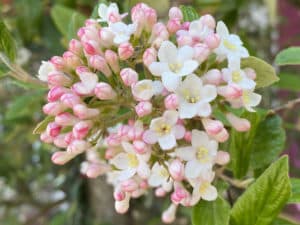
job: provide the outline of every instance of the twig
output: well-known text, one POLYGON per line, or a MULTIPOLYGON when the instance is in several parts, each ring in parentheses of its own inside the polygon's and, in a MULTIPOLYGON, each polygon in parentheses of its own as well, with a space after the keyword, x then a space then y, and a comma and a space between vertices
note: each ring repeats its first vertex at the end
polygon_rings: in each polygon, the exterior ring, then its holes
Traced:
POLYGON ((246 189, 249 185, 254 179, 252 178, 245 180, 242 181, 240 180, 233 179, 221 173, 217 173, 217 176, 223 180, 227 182, 231 185, 237 188, 244 189, 246 189))
POLYGON ((293 108, 298 104, 300 103, 300 98, 298 98, 293 100, 292 100, 281 106, 275 108, 271 110, 271 113, 277 113, 283 110, 289 110, 293 108))
POLYGON ((300 221, 297 220, 293 217, 292 216, 285 213, 280 213, 278 217, 287 221, 291 223, 296 225, 300 225, 300 221))

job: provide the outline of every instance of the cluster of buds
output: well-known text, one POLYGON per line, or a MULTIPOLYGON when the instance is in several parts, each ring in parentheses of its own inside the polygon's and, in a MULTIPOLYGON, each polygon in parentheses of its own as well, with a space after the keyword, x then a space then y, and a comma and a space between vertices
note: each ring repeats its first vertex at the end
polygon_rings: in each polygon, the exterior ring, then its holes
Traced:
POLYGON ((113 3, 108 6, 100 3, 98 20, 90 19, 86 21, 85 26, 78 30, 78 39, 70 40, 69 49, 61 56, 55 56, 40 66, 39 78, 49 84, 48 102, 43 109, 49 123, 41 135, 41 141, 51 143, 62 150, 53 153, 52 160, 55 164, 64 164, 80 154, 85 153, 88 159, 82 163, 81 171, 88 177, 95 178, 105 174, 109 183, 113 185, 116 211, 123 214, 128 210, 130 199, 146 194, 149 189, 154 189, 157 197, 169 196, 171 203, 169 208, 163 213, 162 219, 166 224, 174 221, 177 207, 181 205, 187 207, 193 206, 201 200, 212 201, 217 198, 218 193, 213 184, 215 177, 214 168, 227 164, 231 158, 227 152, 219 150, 219 144, 227 141, 229 137, 228 129, 234 129, 240 132, 244 132, 250 129, 250 122, 228 111, 228 107, 241 108, 250 111, 261 102, 261 96, 254 93, 256 73, 252 68, 241 68, 241 59, 250 56, 237 35, 230 34, 225 24, 221 20, 217 23, 211 15, 205 15, 192 22, 184 22, 181 10, 175 6, 169 10, 169 19, 166 24, 157 21, 156 11, 145 4, 141 3, 133 7, 131 11, 132 24, 125 24, 122 20, 128 14, 120 14, 117 5, 113 3), (227 121, 232 126, 226 126, 214 116, 215 110, 222 111, 227 121))

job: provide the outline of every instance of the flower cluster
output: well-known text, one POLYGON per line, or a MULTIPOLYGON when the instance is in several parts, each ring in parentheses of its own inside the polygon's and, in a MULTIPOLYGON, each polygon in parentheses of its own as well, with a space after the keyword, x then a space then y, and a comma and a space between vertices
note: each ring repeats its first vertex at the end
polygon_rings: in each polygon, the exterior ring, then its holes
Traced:
POLYGON ((181 10, 175 6, 169 10, 169 19, 166 24, 157 21, 156 11, 145 4, 141 3, 133 7, 130 14, 132 23, 128 25, 122 21, 129 15, 120 13, 117 5, 113 3, 108 6, 99 4, 99 20, 89 19, 78 32, 78 38, 70 41, 68 50, 61 56, 55 56, 40 66, 39 78, 49 84, 48 102, 43 108, 44 113, 48 115, 46 128, 41 134, 41 141, 51 143, 63 150, 53 153, 52 161, 57 164, 64 164, 80 154, 86 153, 87 160, 82 163, 81 172, 92 179, 105 174, 109 183, 114 187, 115 208, 120 214, 128 211, 130 199, 146 194, 149 189, 153 188, 157 197, 170 196, 171 206, 162 214, 162 220, 167 223, 174 221, 176 210, 179 205, 192 206, 196 204, 202 199, 209 201, 216 200, 218 193, 212 182, 215 177, 214 168, 229 163, 229 153, 219 150, 219 144, 227 141, 229 137, 228 129, 232 128, 242 132, 249 130, 250 122, 228 111, 225 105, 235 108, 244 108, 249 111, 259 104, 262 97, 254 92, 256 73, 252 68, 241 68, 241 59, 250 56, 237 35, 230 34, 225 24, 221 20, 217 23, 211 15, 205 15, 191 22, 184 22, 181 10), (222 111, 229 125, 225 127, 223 123, 214 116, 215 110, 222 111))

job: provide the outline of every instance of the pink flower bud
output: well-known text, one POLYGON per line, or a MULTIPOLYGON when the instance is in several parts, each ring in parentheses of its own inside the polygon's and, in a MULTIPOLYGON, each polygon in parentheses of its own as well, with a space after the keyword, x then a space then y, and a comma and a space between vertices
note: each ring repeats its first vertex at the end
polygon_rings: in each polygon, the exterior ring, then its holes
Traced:
POLYGON ((186 131, 184 137, 185 141, 189 142, 190 143, 192 139, 192 132, 190 131, 186 131))
POLYGON ((57 136, 54 138, 54 145, 58 147, 59 148, 66 148, 68 145, 68 143, 66 143, 65 138, 65 134, 61 134, 57 136))
POLYGON ((40 139, 41 141, 45 143, 48 143, 49 144, 53 142, 53 137, 50 136, 50 134, 49 136, 47 132, 43 132, 42 134, 41 132, 40 139))
POLYGON ((87 73, 90 72, 89 68, 85 66, 81 66, 77 67, 75 71, 76 71, 76 75, 77 73, 78 75, 83 73, 87 73))
POLYGON ((119 135, 115 134, 110 134, 106 139, 107 145, 111 147, 115 147, 121 144, 121 139, 119 135))
POLYGON ((67 51, 63 54, 63 58, 67 66, 68 67, 74 69, 77 67, 81 65, 81 59, 76 55, 72 52, 71 51, 67 51))
POLYGON ((225 86, 223 86, 217 87, 217 91, 219 95, 223 96, 225 99, 229 100, 233 100, 241 97, 243 93, 243 92, 242 88, 237 85, 232 83, 232 84, 225 86))
POLYGON ((244 70, 248 78, 252 79, 253 80, 257 79, 256 78, 256 73, 254 69, 250 68, 245 68, 244 70))
POLYGON ((222 122, 217 120, 213 120, 208 118, 203 118, 202 121, 203 125, 205 130, 208 134, 213 136, 218 134, 223 130, 224 126, 222 122))
POLYGON ((187 21, 183 23, 181 29, 184 30, 188 31, 190 26, 190 22, 188 21, 187 21))
POLYGON ((108 148, 105 152, 105 159, 110 160, 108 159, 112 159, 115 155, 115 150, 112 148, 108 148))
POLYGON ((160 38, 161 40, 165 40, 169 39, 169 33, 165 25, 164 24, 159 22, 160 23, 156 23, 153 27, 151 36, 150 40, 154 40, 156 38, 160 38))
POLYGON ((175 18, 181 20, 183 19, 183 15, 181 10, 179 9, 181 8, 176 7, 172 7, 171 9, 170 7, 169 14, 169 18, 171 19, 175 18))
POLYGON ((194 56, 195 60, 196 60, 200 63, 204 62, 208 57, 210 53, 210 51, 209 47, 205 44, 203 44, 199 43, 194 46, 194 56))
POLYGON ((96 178, 101 175, 108 171, 108 167, 106 165, 98 163, 90 163, 88 167, 86 173, 87 177, 92 178, 96 178))
POLYGON ((141 181, 139 185, 141 189, 147 189, 149 186, 148 182, 146 181, 148 180, 143 180, 145 181, 141 181))
POLYGON ((63 165, 68 162, 76 156, 65 151, 57 151, 59 152, 55 152, 52 156, 51 159, 53 163, 59 165, 63 165))
POLYGON ((162 217, 162 221, 165 223, 170 224, 174 222, 176 217, 176 215, 177 205, 173 204, 171 204, 169 208, 163 212, 162 217))
POLYGON ((230 156, 228 152, 222 151, 218 151, 216 158, 216 163, 220 165, 224 165, 228 164, 230 160, 230 156))
POLYGON ((103 28, 99 31, 100 42, 101 44, 102 45, 107 48, 108 48, 114 44, 113 42, 114 36, 113 32, 108 28, 105 27, 103 28))
POLYGON ((99 115, 99 111, 98 109, 88 108, 86 105, 82 104, 78 104, 73 107, 73 111, 76 116, 81 119, 87 119, 95 117, 99 115))
POLYGON ((178 204, 184 199, 187 197, 188 197, 188 193, 185 189, 181 187, 178 187, 174 189, 176 190, 172 193, 171 198, 171 199, 174 204, 178 204))
POLYGON ((166 191, 162 188, 160 187, 156 189, 155 192, 155 196, 158 197, 164 197, 166 195, 166 191))
POLYGON ((93 95, 93 88, 86 87, 88 86, 82 82, 78 82, 74 84, 71 89, 72 89, 72 90, 76 95, 81 96, 88 96, 93 95))
POLYGON ((155 62, 157 57, 157 53, 156 49, 151 47, 152 48, 147 48, 144 53, 143 56, 143 61, 144 65, 148 66, 154 62, 155 62))
POLYGON ((95 95, 100 99, 103 100, 110 100, 116 98, 117 96, 116 92, 114 91, 110 85, 104 82, 101 82, 97 84, 94 90, 95 95))
POLYGON ((179 159, 175 159, 169 166, 169 172, 172 177, 175 181, 179 181, 183 180, 184 176, 184 165, 179 159))
POLYGON ((87 135, 89 131, 92 126, 92 122, 90 121, 81 121, 77 123, 76 123, 74 127, 73 128, 73 137, 77 139, 83 139, 87 135))
POLYGON ((75 39, 72 39, 69 43, 69 51, 70 51, 77 55, 81 55, 82 53, 82 46, 81 42, 75 39))
POLYGON ((118 130, 118 135, 122 137, 126 137, 130 128, 130 126, 126 125, 122 125, 118 130))
POLYGON ((126 192, 126 197, 121 201, 116 201, 115 204, 115 208, 117 213, 122 214, 126 213, 128 211, 129 207, 130 195, 127 193, 126 192))
POLYGON ((179 103, 178 102, 178 98, 176 94, 171 94, 167 96, 164 101, 165 108, 168 109, 172 110, 177 109, 179 103))
POLYGON ((193 45, 193 41, 192 37, 185 35, 180 35, 182 36, 178 36, 177 39, 178 46, 183 47, 181 46, 189 45, 189 46, 193 45))
POLYGON ((167 24, 167 28, 170 33, 175 33, 181 28, 181 24, 180 19, 176 18, 172 18, 174 19, 170 19, 167 24))
POLYGON ((121 70, 120 75, 123 81, 126 86, 130 86, 134 84, 138 81, 138 76, 137 72, 130 68, 125 68, 121 70))
POLYGON ((98 32, 98 28, 96 26, 92 25, 90 26, 80 28, 77 34, 80 37, 81 41, 85 41, 90 40, 99 41, 98 32))
POLYGON ((200 21, 202 23, 211 29, 215 29, 216 25, 216 21, 215 21, 214 17, 208 14, 201 16, 200 21))
POLYGON ((118 74, 120 70, 119 63, 119 59, 117 53, 113 52, 115 51, 110 50, 106 50, 105 53, 105 58, 110 67, 116 75, 117 74, 118 74))
POLYGON ((89 143, 83 140, 73 140, 69 145, 67 149, 67 152, 73 154, 80 154, 87 150, 91 147, 89 143))
POLYGON ((151 31, 152 26, 156 23, 157 19, 157 15, 155 10, 147 5, 143 3, 140 3, 138 4, 132 8, 131 13, 131 17, 134 24, 137 24, 137 30, 136 35, 139 37, 143 30, 144 29, 147 31, 151 31))
POLYGON ((126 60, 130 58, 133 54, 134 53, 134 49, 132 45, 129 43, 122 43, 121 45, 120 43, 118 50, 118 54, 121 60, 126 60))
POLYGON ((62 95, 66 93, 70 92, 70 90, 66 88, 59 86, 55 86, 51 88, 48 93, 47 99, 49 102, 53 102, 59 100, 62 95))
POLYGON ((133 142, 133 146, 135 150, 138 154, 142 154, 146 153, 148 149, 146 143, 142 141, 138 140, 136 140, 133 142))
POLYGON ((47 103, 47 104, 43 106, 43 112, 48 115, 52 115, 55 116, 63 112, 66 108, 61 102, 55 101, 57 102, 53 102, 47 103))
POLYGON ((218 34, 213 33, 209 35, 205 38, 205 40, 204 41, 207 46, 211 49, 213 49, 217 48, 220 44, 220 38, 218 34))
POLYGON ((69 145, 74 139, 72 132, 68 132, 70 133, 66 133, 65 136, 65 142, 69 145))
POLYGON ((133 179, 129 179, 127 180, 126 180, 121 183, 121 187, 123 191, 128 192, 132 192, 138 189, 138 185, 136 181, 133 179))
POLYGON ((86 40, 88 41, 84 41, 83 44, 84 51, 89 55, 93 55, 100 54, 102 53, 100 47, 99 43, 97 41, 93 40, 86 40))
POLYGON ((207 73, 202 76, 202 80, 205 82, 203 83, 210 84, 218 86, 222 81, 222 74, 220 70, 216 69, 212 69, 208 71, 207 72, 207 73))
POLYGON ((63 94, 60 99, 64 106, 69 107, 67 108, 72 108, 76 105, 82 103, 82 102, 79 96, 76 95, 71 93, 65 93, 67 94, 63 94))
POLYGON ((143 102, 139 102, 135 107, 135 110, 138 116, 141 117, 145 116, 151 113, 152 111, 152 104, 148 101, 141 101, 143 102))
POLYGON ((48 135, 54 138, 55 137, 59 135, 62 128, 61 126, 54 122, 50 122, 47 126, 46 131, 48 135))
POLYGON ((49 73, 47 78, 48 82, 49 85, 54 86, 67 86, 71 85, 72 81, 68 76, 61 72, 57 71, 54 71, 49 73))
POLYGON ((229 135, 228 131, 224 128, 223 127, 222 131, 217 134, 218 135, 213 136, 213 138, 217 140, 217 141, 222 143, 227 141, 229 137, 229 135))
POLYGON ((89 62, 91 66, 92 67, 98 70, 104 74, 104 75, 108 77, 111 76, 112 73, 104 57, 103 57, 99 55, 94 55, 89 58, 89 62))
POLYGON ((85 22, 85 26, 88 26, 86 27, 91 26, 99 26, 98 22, 96 21, 98 20, 93 19, 89 18, 91 19, 87 19, 85 22))
POLYGON ((248 131, 251 127, 251 126, 250 122, 246 119, 242 118, 240 118, 231 113, 227 113, 226 116, 226 117, 229 122, 236 130, 240 132, 244 132, 248 131))
POLYGON ((114 198, 116 201, 120 201, 124 200, 126 195, 124 191, 119 190, 115 190, 113 196, 114 194, 114 198))
POLYGON ((60 125, 63 126, 72 126, 78 122, 79 121, 77 117, 73 116, 71 113, 67 112, 65 112, 58 114, 55 118, 55 122, 60 125))
POLYGON ((63 70, 65 67, 65 62, 63 58, 59 56, 53 56, 50 61, 54 66, 57 70, 63 70))

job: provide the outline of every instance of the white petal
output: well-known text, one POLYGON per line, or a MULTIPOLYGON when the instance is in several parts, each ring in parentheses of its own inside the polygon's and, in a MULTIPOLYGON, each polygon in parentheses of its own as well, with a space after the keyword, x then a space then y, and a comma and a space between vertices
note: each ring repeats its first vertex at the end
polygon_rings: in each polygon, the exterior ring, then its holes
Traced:
POLYGON ((152 130, 148 130, 144 132, 143 136, 143 140, 148 144, 155 144, 157 142, 158 138, 157 134, 153 131, 152 130))
POLYGON ((161 137, 158 138, 158 140, 159 144, 162 149, 163 150, 167 150, 171 149, 176 146, 176 140, 174 135, 172 134, 168 134, 170 135, 165 135, 161 137))
POLYGON ((204 193, 201 193, 202 200, 203 199, 208 201, 212 201, 214 200, 218 197, 218 193, 215 187, 211 185, 207 188, 206 189, 204 193))
POLYGON ((149 185, 153 187, 157 187, 161 185, 162 185, 162 184, 165 180, 165 178, 161 176, 157 173, 152 173, 149 178, 148 181, 149 185))
POLYGON ((159 50, 158 53, 158 57, 161 62, 165 62, 170 63, 174 62, 177 58, 177 49, 175 45, 172 42, 168 41, 164 41, 161 45, 159 50))
POLYGON ((197 61, 193 60, 186 60, 188 61, 184 61, 184 65, 183 66, 178 74, 181 76, 183 76, 188 75, 192 73, 196 70, 199 65, 199 63, 197 61))
POLYGON ((250 99, 250 103, 249 105, 253 106, 257 106, 260 102, 262 97, 261 95, 254 93, 250 93, 250 97, 249 95, 250 99))
POLYGON ((174 110, 168 110, 164 112, 163 117, 166 123, 170 125, 173 125, 177 123, 178 119, 178 112, 174 110))
POLYGON ((179 109, 179 116, 181 119, 185 119, 192 118, 197 115, 198 108, 198 104, 193 104, 185 102, 184 102, 180 104, 179 109))
POLYGON ((201 166, 199 162, 195 159, 191 161, 189 161, 187 163, 185 169, 185 176, 188 178, 192 179, 196 178, 200 175, 201 171, 201 166))
POLYGON ((129 168, 127 169, 119 172, 118 180, 119 179, 121 181, 127 180, 128 179, 132 177, 136 172, 136 168, 129 168))
POLYGON ((152 82, 153 89, 154 95, 156 95, 161 94, 163 90, 163 86, 161 81, 156 80, 152 82))
POLYGON ((128 36, 123 34, 119 35, 121 34, 116 34, 116 36, 114 38, 114 43, 117 44, 121 44, 126 42, 131 38, 128 36))
POLYGON ((99 4, 98 11, 99 16, 105 20, 107 19, 107 15, 108 7, 104 4, 99 4))
POLYGON ((130 154, 135 154, 135 151, 132 144, 129 143, 124 141, 124 142, 121 143, 122 146, 124 150, 125 151, 130 154))
POLYGON ((204 117, 208 117, 212 112, 212 111, 211 107, 209 103, 201 102, 203 103, 198 104, 198 115, 204 117))
POLYGON ((181 139, 183 138, 185 134, 185 130, 184 126, 180 125, 175 125, 172 130, 172 132, 175 136, 176 139, 179 140, 177 139, 181 139))
POLYGON ((217 24, 216 30, 218 35, 219 34, 221 37, 221 38, 226 36, 230 34, 229 33, 228 29, 223 21, 219 21, 217 24))
POLYGON ((176 156, 177 156, 183 160, 186 161, 190 161, 194 159, 195 159, 195 149, 191 146, 187 147, 184 147, 178 148, 175 150, 176 156))
POLYGON ((165 62, 154 62, 149 65, 149 69, 152 74, 156 76, 160 76, 164 73, 166 72, 170 72, 169 65, 165 62))
POLYGON ((162 82, 165 88, 169 91, 171 91, 171 92, 176 90, 181 80, 181 77, 174 73, 170 72, 164 72, 162 75, 162 82))
POLYGON ((178 60, 183 61, 189 60, 193 58, 194 53, 194 49, 192 47, 188 46, 185 46, 181 47, 178 51, 178 60))
POLYGON ((147 179, 148 178, 150 174, 150 170, 148 166, 149 165, 144 162, 142 161, 141 160, 137 169, 137 172, 139 176, 143 179, 147 179))
POLYGON ((195 129, 193 130, 192 131, 192 146, 196 148, 196 147, 203 146, 203 144, 207 143, 209 142, 209 138, 206 132, 202 131, 200 131, 195 129))
POLYGON ((123 153, 121 153, 119 154, 112 159, 111 158, 110 163, 117 167, 119 169, 123 170, 129 167, 129 164, 127 154, 123 153))
POLYGON ((201 99, 201 101, 208 102, 212 101, 213 100, 217 97, 217 91, 215 86, 213 85, 205 85, 201 90, 201 95, 200 93, 201 99))

